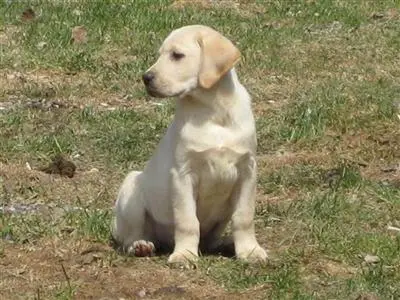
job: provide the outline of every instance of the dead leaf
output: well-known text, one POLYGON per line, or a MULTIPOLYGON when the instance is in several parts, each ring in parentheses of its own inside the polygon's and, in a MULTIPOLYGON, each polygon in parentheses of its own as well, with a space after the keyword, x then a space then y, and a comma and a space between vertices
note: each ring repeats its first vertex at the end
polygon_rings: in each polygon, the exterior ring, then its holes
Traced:
POLYGON ((87 37, 87 31, 85 27, 83 26, 74 26, 76 27, 72 28, 72 32, 71 43, 78 44, 82 44, 87 43, 88 38, 87 37))
POLYGON ((56 155, 53 159, 49 166, 41 168, 39 170, 48 174, 59 174, 63 176, 67 176, 67 177, 71 178, 75 175, 76 167, 74 163, 66 159, 61 155, 56 155))
POLYGON ((21 16, 21 21, 26 22, 27 22, 31 21, 35 19, 36 15, 32 8, 28 8, 24 11, 23 12, 21 16))

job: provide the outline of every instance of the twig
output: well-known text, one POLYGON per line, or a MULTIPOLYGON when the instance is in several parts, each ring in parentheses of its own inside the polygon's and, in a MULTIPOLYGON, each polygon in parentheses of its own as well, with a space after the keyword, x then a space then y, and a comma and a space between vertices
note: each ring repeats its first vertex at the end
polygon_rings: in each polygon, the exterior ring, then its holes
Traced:
POLYGON ((391 230, 395 231, 400 232, 400 228, 392 226, 389 225, 387 228, 389 230, 391 230))
POLYGON ((66 279, 70 293, 71 293, 72 290, 70 282, 70 279, 66 272, 66 271, 62 263, 61 264, 62 270, 66 279))

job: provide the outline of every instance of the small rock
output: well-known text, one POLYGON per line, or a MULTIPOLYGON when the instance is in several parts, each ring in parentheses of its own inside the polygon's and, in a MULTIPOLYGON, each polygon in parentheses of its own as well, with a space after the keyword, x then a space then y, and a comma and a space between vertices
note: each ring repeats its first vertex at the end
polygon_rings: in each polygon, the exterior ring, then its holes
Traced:
POLYGON ((369 264, 374 264, 379 262, 380 260, 381 259, 377 256, 367 254, 364 258, 364 261, 369 264))
POLYGON ((146 296, 146 291, 143 287, 142 289, 136 292, 135 295, 140 298, 142 298, 146 296))

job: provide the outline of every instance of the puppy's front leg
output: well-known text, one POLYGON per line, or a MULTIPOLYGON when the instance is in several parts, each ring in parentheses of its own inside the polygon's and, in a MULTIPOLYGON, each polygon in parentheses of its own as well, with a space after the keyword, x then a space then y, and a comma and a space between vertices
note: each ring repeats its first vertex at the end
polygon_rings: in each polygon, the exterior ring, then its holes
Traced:
POLYGON ((186 264, 190 261, 196 259, 198 255, 198 251, 200 232, 199 222, 196 215, 196 204, 193 191, 193 183, 189 174, 180 174, 177 170, 173 169, 171 172, 171 187, 172 189, 171 198, 174 216, 174 233, 175 245, 173 253, 169 256, 168 263, 172 264, 177 263, 182 263, 186 264))
POLYGON ((264 261, 267 257, 265 250, 259 246, 255 236, 254 221, 255 206, 256 186, 256 162, 254 158, 249 155, 248 159, 242 162, 241 173, 238 183, 232 195, 234 210, 232 217, 232 230, 235 247, 236 256, 240 259, 255 261, 264 261))

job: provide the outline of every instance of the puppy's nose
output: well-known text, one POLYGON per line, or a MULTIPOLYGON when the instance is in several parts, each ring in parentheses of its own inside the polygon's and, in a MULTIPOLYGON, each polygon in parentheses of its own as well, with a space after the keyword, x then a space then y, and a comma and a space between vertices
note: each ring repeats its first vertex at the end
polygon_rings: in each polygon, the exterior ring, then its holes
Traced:
POLYGON ((145 85, 149 85, 151 83, 155 76, 154 73, 150 72, 148 72, 144 74, 142 78, 145 85))

